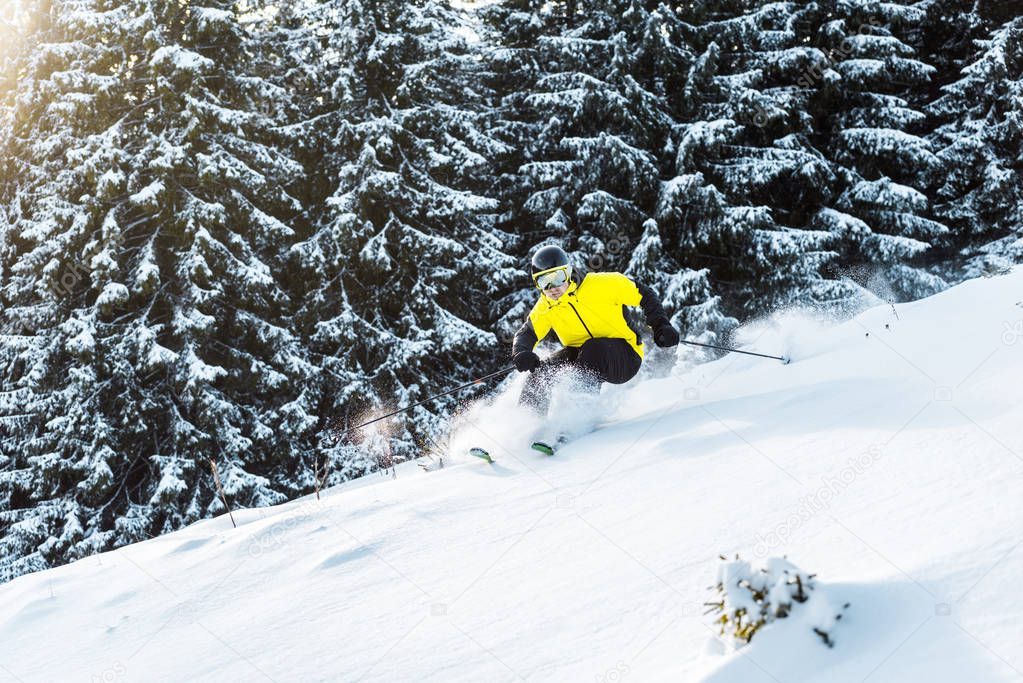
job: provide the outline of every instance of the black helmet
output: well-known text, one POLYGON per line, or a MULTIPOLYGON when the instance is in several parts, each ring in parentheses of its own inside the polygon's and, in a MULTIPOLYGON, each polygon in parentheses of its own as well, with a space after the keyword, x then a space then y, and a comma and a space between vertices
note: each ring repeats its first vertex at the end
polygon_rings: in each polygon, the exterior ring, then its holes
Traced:
POLYGON ((561 266, 569 266, 569 257, 564 250, 557 246, 551 245, 539 248, 533 255, 531 261, 531 273, 532 275, 561 266))

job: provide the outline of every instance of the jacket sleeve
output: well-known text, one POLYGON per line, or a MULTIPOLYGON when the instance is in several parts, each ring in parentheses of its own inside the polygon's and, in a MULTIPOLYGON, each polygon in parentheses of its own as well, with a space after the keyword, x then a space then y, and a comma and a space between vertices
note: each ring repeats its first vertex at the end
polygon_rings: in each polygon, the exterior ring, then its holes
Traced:
POLYGON ((668 322, 668 317, 658 297, 650 287, 640 284, 636 284, 641 296, 639 304, 643 311, 648 325, 655 327, 663 322, 668 322))
POLYGON ((537 330, 534 324, 534 320, 532 315, 530 315, 514 336, 512 351, 512 357, 523 351, 532 351, 540 341, 548 335, 551 330, 549 324, 545 329, 537 330))
POLYGON ((531 319, 527 318, 525 322, 516 333, 513 340, 512 353, 512 357, 523 351, 529 351, 533 350, 539 341, 533 328, 531 319))
POLYGON ((643 311, 648 325, 655 327, 663 322, 668 322, 668 318, 658 297, 650 287, 637 283, 626 275, 619 275, 620 279, 616 281, 622 304, 629 306, 639 306, 643 311))

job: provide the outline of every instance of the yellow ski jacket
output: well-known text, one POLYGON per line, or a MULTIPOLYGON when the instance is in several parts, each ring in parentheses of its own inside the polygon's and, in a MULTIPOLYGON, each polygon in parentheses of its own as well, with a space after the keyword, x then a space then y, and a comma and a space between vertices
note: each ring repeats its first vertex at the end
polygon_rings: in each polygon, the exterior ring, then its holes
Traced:
POLYGON ((624 316, 624 306, 642 306, 648 323, 652 326, 667 319, 662 306, 650 289, 617 272, 588 273, 579 284, 572 280, 566 293, 556 300, 552 300, 542 293, 525 322, 515 336, 512 355, 531 350, 552 331, 565 347, 578 347, 592 338, 620 338, 626 340, 642 359, 644 355, 644 346, 640 339, 639 332, 631 327, 624 316))

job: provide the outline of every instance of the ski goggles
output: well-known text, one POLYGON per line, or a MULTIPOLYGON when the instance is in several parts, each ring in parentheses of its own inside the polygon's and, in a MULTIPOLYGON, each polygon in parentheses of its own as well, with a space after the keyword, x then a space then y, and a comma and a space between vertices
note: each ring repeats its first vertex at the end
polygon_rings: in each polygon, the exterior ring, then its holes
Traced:
POLYGON ((533 276, 534 282, 539 289, 544 290, 564 285, 571 279, 571 266, 566 265, 543 271, 533 276))

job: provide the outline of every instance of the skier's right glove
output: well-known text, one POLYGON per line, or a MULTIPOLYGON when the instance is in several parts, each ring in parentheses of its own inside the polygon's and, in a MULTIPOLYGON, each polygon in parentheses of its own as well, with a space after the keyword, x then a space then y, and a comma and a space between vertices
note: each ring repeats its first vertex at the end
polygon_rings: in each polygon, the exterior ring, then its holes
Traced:
POLYGON ((532 372, 540 365, 540 358, 532 351, 522 351, 514 355, 513 360, 516 369, 520 372, 532 372))

